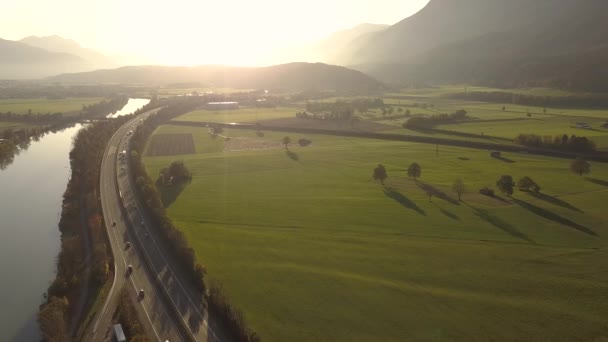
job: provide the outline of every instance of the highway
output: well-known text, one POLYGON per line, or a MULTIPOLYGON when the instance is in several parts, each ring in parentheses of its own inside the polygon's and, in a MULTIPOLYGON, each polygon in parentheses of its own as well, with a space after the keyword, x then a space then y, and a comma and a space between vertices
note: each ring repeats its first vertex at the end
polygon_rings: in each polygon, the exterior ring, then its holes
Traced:
POLYGON ((154 341, 221 341, 215 334, 216 329, 210 329, 206 314, 202 310, 200 294, 185 281, 180 273, 179 264, 163 251, 164 245, 156 235, 154 229, 149 229, 149 219, 145 216, 141 206, 133 194, 128 162, 119 156, 120 151, 130 151, 130 131, 134 131, 138 124, 155 111, 151 111, 140 115, 127 123, 116 132, 109 142, 102 161, 100 179, 100 194, 104 219, 108 233, 115 264, 115 276, 112 287, 104 303, 84 337, 88 341, 106 341, 112 338, 112 316, 117 307, 121 290, 125 287, 132 297, 141 323, 146 331, 149 338, 154 341), (126 274, 127 265, 132 265, 133 271, 131 275, 126 274), (142 300, 138 296, 139 289, 144 289, 145 296, 142 300))

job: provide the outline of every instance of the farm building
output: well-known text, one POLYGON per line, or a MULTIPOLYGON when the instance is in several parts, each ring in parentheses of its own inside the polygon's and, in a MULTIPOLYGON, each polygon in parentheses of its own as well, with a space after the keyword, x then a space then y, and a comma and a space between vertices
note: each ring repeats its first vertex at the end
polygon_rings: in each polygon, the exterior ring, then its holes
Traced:
POLYGON ((592 127, 587 123, 576 123, 576 128, 587 129, 592 129, 592 127))
POLYGON ((238 110, 239 108, 239 103, 237 102, 209 102, 205 107, 205 109, 212 110, 238 110))

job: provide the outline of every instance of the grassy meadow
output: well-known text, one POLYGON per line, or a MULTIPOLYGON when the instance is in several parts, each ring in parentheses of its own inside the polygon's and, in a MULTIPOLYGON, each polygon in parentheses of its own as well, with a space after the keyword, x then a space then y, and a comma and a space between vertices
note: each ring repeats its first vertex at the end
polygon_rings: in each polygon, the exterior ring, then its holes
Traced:
POLYGON ((216 111, 208 110, 198 110, 185 114, 173 120, 178 121, 211 122, 219 122, 224 123, 239 122, 252 123, 261 120, 266 120, 284 118, 293 118, 299 109, 295 107, 278 107, 276 108, 243 108, 236 110, 220 110, 216 111))
MULTIPOLYGON (((202 263, 207 266, 210 280, 222 283, 225 291, 264 341, 489 341, 590 341, 608 337, 608 221, 603 200, 608 199, 608 165, 593 162, 591 175, 582 178, 569 172, 569 160, 521 154, 505 154, 507 162, 490 158, 488 151, 441 146, 430 145, 315 135, 265 133, 263 139, 248 131, 224 130, 230 141, 210 137, 205 129, 165 125, 154 134, 191 134, 196 149, 194 154, 144 158, 148 172, 153 178, 173 160, 183 160, 193 175, 193 181, 167 202, 169 215, 188 238, 202 263), (542 186, 541 196, 516 191, 514 197, 494 199, 476 193, 483 186, 493 186, 502 174, 511 174, 516 180, 528 175, 542 186), (227 151, 224 146, 234 140, 276 143, 286 134, 294 141, 304 137, 314 141, 310 147, 271 148, 256 150, 227 151), (372 169, 380 162, 386 166, 389 176, 384 187, 371 179, 372 169), (463 179, 468 190, 460 203, 450 188, 455 178, 463 179), (422 165, 422 177, 417 182, 407 177, 406 169, 412 161, 422 165), (430 188, 438 195, 430 201, 425 192, 430 188)), ((212 113, 191 113, 189 120, 212 113)))
POLYGON ((34 114, 42 113, 41 114, 62 112, 66 114, 72 112, 77 112, 81 110, 83 105, 88 105, 95 104, 103 100, 103 98, 73 98, 59 99, 33 98, 31 99, 0 99, 0 112, 10 112, 18 114, 27 114, 30 109, 33 115, 34 114))

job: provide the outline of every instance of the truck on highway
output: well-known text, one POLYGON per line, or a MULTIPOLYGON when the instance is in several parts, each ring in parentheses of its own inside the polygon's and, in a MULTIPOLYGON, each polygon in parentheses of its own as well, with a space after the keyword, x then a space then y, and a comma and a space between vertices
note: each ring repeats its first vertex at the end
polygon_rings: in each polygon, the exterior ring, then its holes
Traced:
POLYGON ((127 342, 126 337, 122 328, 121 324, 114 324, 113 327, 114 338, 116 342, 127 342))

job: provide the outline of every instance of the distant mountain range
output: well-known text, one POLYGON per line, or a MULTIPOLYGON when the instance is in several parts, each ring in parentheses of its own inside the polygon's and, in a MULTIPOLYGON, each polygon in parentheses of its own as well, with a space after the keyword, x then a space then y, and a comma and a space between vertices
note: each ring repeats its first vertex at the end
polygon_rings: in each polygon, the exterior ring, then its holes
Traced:
POLYGON ((35 47, 41 48, 51 52, 61 53, 65 53, 80 57, 95 68, 103 68, 116 67, 121 66, 114 59, 103 54, 95 50, 84 48, 75 41, 70 39, 66 39, 56 35, 44 37, 31 36, 21 39, 19 42, 35 47))
MULTIPOLYGON (((97 51, 83 47, 73 40, 63 38, 55 35, 43 37, 31 36, 15 41, 0 39, 0 79, 24 79, 41 78, 63 73, 87 71, 103 68, 113 68, 126 64, 128 56, 118 58, 107 56, 97 51)), ((128 61, 133 62, 133 57, 128 61)))
POLYGON ((360 72, 343 67, 318 63, 291 63, 266 67, 199 66, 193 67, 167 66, 133 66, 79 73, 64 74, 47 78, 51 81, 75 84, 105 83, 110 84, 134 84, 163 85, 179 83, 200 83, 208 86, 247 89, 262 89, 295 91, 318 90, 335 90, 343 92, 351 92, 362 93, 378 91, 384 89, 383 85, 376 80, 360 72))
POLYGON ((441 81, 476 82, 498 86, 544 85, 579 89, 608 91, 608 24, 608 0, 431 0, 426 7, 414 15, 386 29, 353 39, 332 62, 358 69, 387 82, 402 83, 441 81))
POLYGON ((0 78, 9 79, 36 78, 45 75, 51 75, 60 72, 65 72, 69 70, 85 70, 91 67, 85 60, 77 56, 67 53, 51 52, 47 50, 31 46, 24 43, 13 41, 0 39, 0 78))

